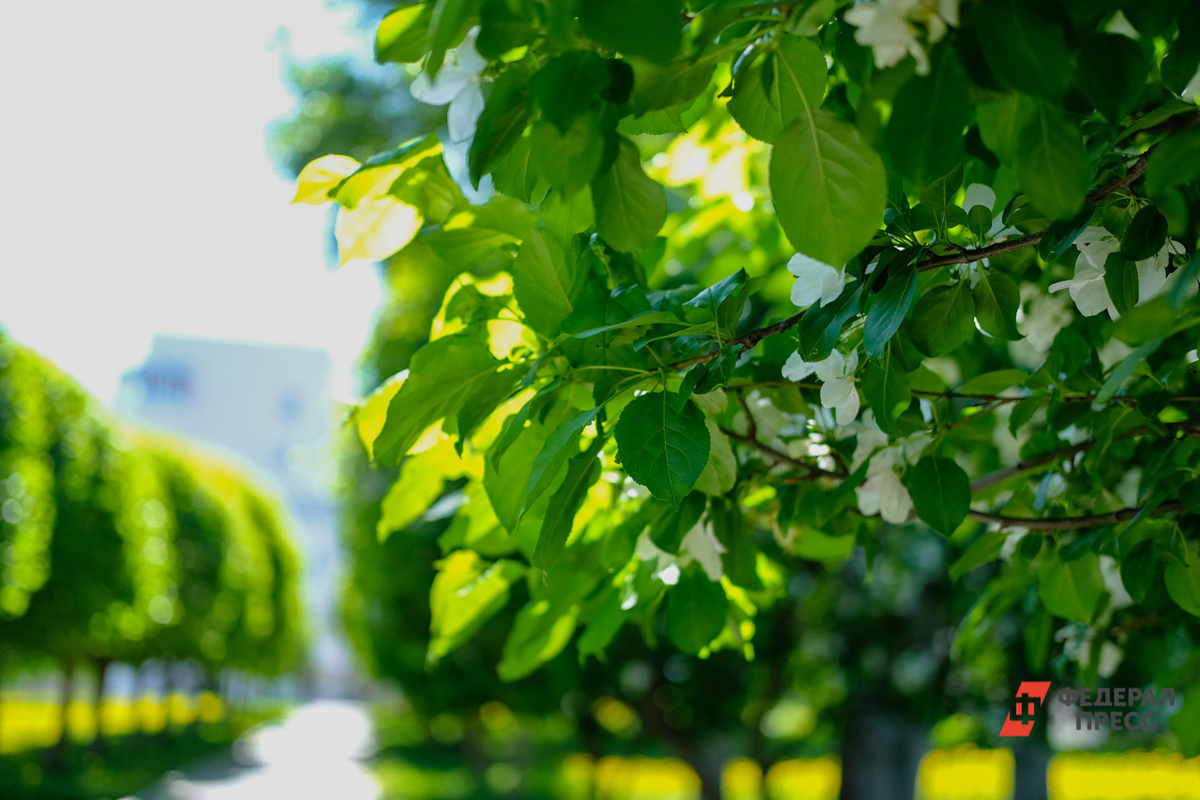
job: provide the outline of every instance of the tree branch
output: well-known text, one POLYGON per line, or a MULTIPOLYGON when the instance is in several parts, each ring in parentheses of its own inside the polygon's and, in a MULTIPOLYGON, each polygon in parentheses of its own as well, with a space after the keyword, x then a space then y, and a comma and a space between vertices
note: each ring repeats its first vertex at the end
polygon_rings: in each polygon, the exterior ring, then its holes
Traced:
POLYGON ((799 460, 766 445, 751 436, 740 434, 722 426, 720 430, 729 438, 752 447, 778 463, 786 465, 806 472, 813 477, 825 477, 835 479, 845 479, 845 475, 840 473, 823 469, 819 467, 799 460))
MULTIPOLYGON (((1132 518, 1141 512, 1142 508, 1127 508, 1108 513, 1055 518, 1029 518, 998 515, 975 511, 968 511, 968 518, 990 524, 996 524, 1002 528, 1011 527, 1022 527, 1032 530, 1048 531, 1081 529, 1112 524, 1132 518)), ((1156 515, 1174 513, 1182 510, 1181 503, 1173 501, 1160 506, 1150 513, 1156 515)))

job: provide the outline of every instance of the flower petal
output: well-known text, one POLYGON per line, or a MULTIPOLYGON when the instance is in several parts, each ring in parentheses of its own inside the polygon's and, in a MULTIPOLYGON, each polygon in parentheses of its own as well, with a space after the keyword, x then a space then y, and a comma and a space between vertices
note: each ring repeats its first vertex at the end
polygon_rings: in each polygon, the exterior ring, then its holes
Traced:
POLYGON ((812 375, 816 368, 816 364, 805 362, 798 352, 794 352, 788 359, 781 371, 783 379, 795 382, 799 382, 812 375))
POLYGON ((450 103, 447 116, 450 135, 451 140, 456 143, 467 141, 474 136, 478 119, 484 107, 484 97, 478 80, 472 79, 450 103))

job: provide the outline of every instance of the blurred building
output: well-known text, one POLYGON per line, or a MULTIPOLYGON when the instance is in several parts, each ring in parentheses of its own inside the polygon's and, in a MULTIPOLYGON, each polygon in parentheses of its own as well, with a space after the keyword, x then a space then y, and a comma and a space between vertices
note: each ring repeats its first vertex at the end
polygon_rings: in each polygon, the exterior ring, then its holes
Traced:
POLYGON ((287 503, 305 575, 303 586, 311 638, 309 688, 315 696, 345 696, 353 690, 352 658, 340 632, 337 604, 341 559, 338 538, 338 514, 332 491, 333 435, 332 361, 325 350, 158 335, 147 362, 123 375, 116 404, 117 410, 137 423, 167 430, 234 454, 287 503))

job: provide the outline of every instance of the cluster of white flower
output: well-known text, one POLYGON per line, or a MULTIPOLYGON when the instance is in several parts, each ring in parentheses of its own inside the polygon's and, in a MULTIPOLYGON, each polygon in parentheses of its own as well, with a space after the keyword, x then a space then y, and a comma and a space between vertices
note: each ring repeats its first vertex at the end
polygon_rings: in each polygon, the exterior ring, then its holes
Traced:
POLYGON ((449 105, 447 116, 450 138, 455 143, 465 142, 474 136, 478 119, 484 107, 481 75, 487 67, 487 60, 478 53, 475 45, 480 29, 474 26, 432 79, 424 69, 419 73, 409 88, 414 99, 427 104, 437 106, 449 105))
POLYGON ((929 441, 928 435, 920 431, 889 444, 889 438, 876 424, 872 411, 868 409, 859 426, 857 444, 851 467, 854 471, 870 458, 865 481, 856 489, 860 512, 866 515, 879 514, 882 519, 892 524, 902 524, 908 520, 913 510, 911 497, 895 468, 903 463, 914 464, 919 460, 923 448, 929 441))
POLYGON ((844 267, 836 268, 805 255, 797 253, 788 261, 787 268, 796 278, 791 295, 792 302, 800 308, 805 308, 818 302, 824 306, 836 299, 841 293, 847 281, 844 267))
MULTIPOLYGON (((1102 226, 1088 226, 1073 243, 1079 251, 1072 278, 1052 284, 1049 288, 1050 293, 1067 289, 1079 312, 1085 316, 1094 316, 1106 310, 1112 320, 1120 316, 1105 285, 1105 263, 1108 257, 1119 250, 1120 240, 1102 226)), ((1136 262, 1139 288, 1138 303, 1144 302, 1163 292, 1167 279, 1166 270, 1171 254, 1184 252, 1180 242, 1168 239, 1159 252, 1151 258, 1136 262)))
POLYGON ((782 375, 788 381, 799 382, 814 374, 823 382, 820 392, 821 406, 835 410, 837 425, 847 425, 854 421, 860 409, 860 400, 853 377, 858 365, 858 351, 852 351, 848 358, 835 349, 824 360, 812 363, 804 361, 798 352, 791 355, 782 369, 782 375))
POLYGON ((856 4, 845 13, 845 21, 856 27, 855 39, 860 45, 872 47, 876 68, 883 69, 893 66, 909 54, 916 60, 918 75, 927 75, 931 69, 928 57, 918 37, 923 27, 928 43, 936 43, 946 35, 949 26, 957 26, 959 21, 959 0, 874 0, 856 4))
POLYGON ((642 562, 653 563, 656 577, 668 586, 678 582, 680 570, 694 561, 699 564, 709 579, 714 582, 720 581, 724 574, 720 555, 727 550, 717 539, 711 525, 697 523, 685 536, 680 545, 678 556, 672 555, 657 547, 645 531, 636 542, 635 554, 642 562))

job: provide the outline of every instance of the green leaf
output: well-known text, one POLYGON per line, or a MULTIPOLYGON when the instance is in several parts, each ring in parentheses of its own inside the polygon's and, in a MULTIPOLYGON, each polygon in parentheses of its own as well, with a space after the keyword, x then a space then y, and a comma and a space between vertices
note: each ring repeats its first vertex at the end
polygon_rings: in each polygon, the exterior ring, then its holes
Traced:
POLYGON ((1086 551, 1080 557, 1070 561, 1061 560, 1057 552, 1052 551, 1043 561, 1037 572, 1039 595, 1047 610, 1057 616, 1080 622, 1090 622, 1095 615, 1097 602, 1105 588, 1100 569, 1098 556, 1093 551, 1086 551))
POLYGON ((1183 305, 1188 296, 1188 292, 1196 286, 1197 279, 1200 275, 1200 255, 1193 255, 1187 264, 1181 268, 1169 291, 1168 299, 1170 308, 1174 311, 1178 311, 1183 305))
POLYGON ((696 62, 682 61, 648 69, 636 70, 635 82, 631 97, 631 103, 634 113, 639 116, 651 111, 667 109, 694 101, 708 87, 715 68, 715 62, 710 60, 696 62))
POLYGON ((937 286, 920 298, 913 312, 911 331, 913 344, 928 357, 939 357, 950 353, 972 338, 975 332, 974 323, 975 305, 969 285, 965 280, 956 284, 937 286))
POLYGON ((532 600, 520 610, 505 642, 497 672, 503 681, 510 682, 526 677, 543 664, 558 655, 569 642, 576 630, 579 608, 577 604, 554 603, 543 600, 532 600))
POLYGON ((1121 240, 1120 254, 1130 261, 1140 261, 1154 257, 1162 248, 1168 236, 1168 224, 1166 219, 1154 205, 1146 205, 1134 217, 1121 240))
POLYGON ((418 61, 424 56, 432 14, 432 6, 413 5, 397 9, 384 17, 377 28, 374 49, 375 61, 380 64, 391 62, 402 63, 410 63, 418 61))
POLYGON ((544 197, 538 208, 538 214, 545 223, 547 229, 553 233, 562 241, 570 241, 572 237, 587 230, 594 225, 595 219, 591 193, 588 187, 583 188, 567 196, 561 192, 552 190, 544 197))
POLYGON ((958 581, 963 575, 980 566, 998 558, 1008 535, 998 531, 984 531, 967 549, 949 568, 949 576, 952 581, 958 581))
POLYGON ((1096 402, 1102 403, 1114 396, 1128 378, 1132 376, 1134 372, 1162 343, 1163 338, 1155 338, 1138 347, 1117 365, 1096 394, 1096 402))
POLYGON ((980 135, 986 147, 995 154, 1002 164, 1012 166, 1016 161, 1018 136, 1034 106, 1032 101, 1026 96, 1015 93, 1009 93, 978 105, 976 110, 980 135))
POLYGON ((526 203, 532 202, 532 194, 537 183, 537 174, 530 164, 531 146, 530 136, 523 136, 514 143, 511 149, 497 160, 491 170, 494 185, 497 191, 511 198, 526 203))
POLYGON ((595 210, 597 232, 612 248, 624 252, 636 252, 651 244, 665 221, 667 210, 665 188, 644 174, 637 146, 622 136, 617 156, 609 168, 598 175, 592 183, 592 193, 595 210))
POLYGON ((1137 304, 1139 292, 1139 282, 1136 264, 1117 252, 1109 254, 1105 262, 1104 282, 1110 298, 1119 313, 1125 314, 1137 304))
POLYGON ((1089 224, 1095 211, 1095 206, 1085 205, 1079 214, 1071 219, 1056 220, 1044 231, 1043 236, 1038 245, 1038 253, 1047 262, 1055 260, 1067 250, 1089 224))
POLYGON ((918 275, 911 262, 895 269, 890 268, 884 286, 875 297, 867 312, 864 328, 864 342, 868 358, 877 358, 901 326, 915 297, 918 275))
POLYGON ((1175 603, 1189 613, 1195 616, 1200 616, 1200 558, 1189 551, 1189 561, 1186 565, 1174 559, 1169 560, 1165 573, 1165 581, 1168 594, 1175 603))
POLYGON ((1139 543, 1121 560, 1120 571, 1123 586, 1135 603, 1143 603, 1158 573, 1158 552, 1154 541, 1146 540, 1139 543))
POLYGON ((503 434, 504 438, 511 438, 503 448, 495 447, 486 461, 483 478, 483 487, 497 519, 509 533, 515 532, 528 506, 526 500, 534 461, 543 450, 548 436, 548 431, 536 420, 525 426, 519 411, 510 421, 503 434))
POLYGON ((1086 99, 1110 122, 1119 123, 1130 113, 1146 86, 1150 65, 1138 44, 1126 36, 1115 34, 1093 33, 1085 38, 1078 53, 1080 86, 1086 99))
POLYGON ((730 602, 720 584, 709 580, 698 564, 691 564, 680 573, 679 582, 668 591, 666 601, 666 626, 667 636, 674 645, 684 652, 697 653, 706 647, 724 630, 730 602))
MULTIPOLYGON (((599 478, 601 471, 601 463, 598 457, 604 441, 598 437, 585 452, 574 455, 569 464, 562 484, 550 499, 531 561, 533 566, 545 570, 552 570, 561 558, 572 530, 575 517, 586 498, 590 488, 599 478)), ((526 501, 531 504, 534 500, 532 496, 526 501)))
POLYGON ((1168 189, 1200 178, 1200 128, 1191 128, 1173 135, 1158 144, 1151 152, 1147 165, 1145 184, 1146 193, 1152 197, 1158 196, 1168 189))
POLYGON ((525 501, 525 508, 531 507, 540 495, 549 488, 569 458, 578 454, 578 444, 584 429, 595 420, 601 408, 597 407, 579 413, 557 427, 547 436, 544 446, 535 459, 530 473, 525 501))
POLYGON ((512 268, 514 295, 528 324, 536 331, 549 338, 557 337, 563 321, 571 313, 581 278, 576 260, 566 253, 555 238, 538 231, 532 231, 519 249, 512 268))
POLYGON ((605 135, 600 130, 598 116, 593 112, 587 112, 575 118, 563 133, 548 120, 541 120, 534 124, 530 132, 531 150, 531 163, 536 173, 552 187, 568 193, 574 192, 584 187, 595 177, 600 167, 606 145, 605 135))
POLYGON ((544 120, 549 121, 562 133, 566 133, 577 118, 590 113, 598 115, 604 103, 603 94, 608 88, 613 78, 605 58, 592 51, 571 50, 549 59, 529 80, 529 91, 544 120))
POLYGON ((740 292, 750 279, 744 269, 740 269, 710 287, 703 289, 692 298, 684 303, 684 307, 715 311, 724 301, 740 292))
POLYGON ((471 335, 452 335, 432 342, 421 348, 412 358, 408 376, 389 403, 386 421, 374 442, 374 454, 377 461, 386 464, 398 464, 426 430, 443 418, 454 414, 462 402, 485 380, 505 363, 492 356, 487 344, 471 335))
POLYGON ((374 444, 385 423, 389 406, 392 398, 402 387, 404 374, 391 378, 373 392, 355 412, 354 421, 361 441, 370 460, 375 461, 374 444))
POLYGON ((501 158, 521 139, 528 121, 528 95, 524 90, 526 76, 522 70, 510 69, 497 79, 485 106, 477 121, 476 133, 469 150, 469 176, 473 185, 477 188, 482 177, 492 171, 501 158))
POLYGON ((840 338, 842 329, 847 321, 858 314, 861 308, 862 285, 848 285, 839 297, 825 306, 815 306, 807 310, 803 316, 799 328, 799 342, 798 351, 803 359, 809 363, 825 359, 836 345, 840 338))
POLYGON ((994 395, 1014 386, 1021 386, 1029 376, 1023 369, 1003 369, 982 373, 967 381, 958 391, 963 394, 994 395))
POLYGON ((925 456, 906 472, 905 481, 912 496, 913 504, 919 518, 937 532, 950 537, 966 517, 971 499, 970 481, 966 473, 952 460, 938 456, 925 456))
POLYGON ((681 5, 679 0, 579 0, 579 18, 581 27, 587 36, 611 49, 628 56, 641 56, 659 63, 668 61, 676 55, 681 45, 681 5))
POLYGON ((862 380, 862 390, 868 404, 874 411, 876 420, 881 430, 891 435, 900 434, 895 424, 901 413, 908 408, 912 398, 911 392, 907 378, 898 359, 892 356, 892 345, 887 345, 881 360, 868 360, 862 380))
POLYGON ((751 137, 773 144, 788 124, 805 113, 820 106, 825 92, 827 67, 824 55, 811 39, 782 34, 757 50, 735 76, 732 96, 727 106, 729 113, 751 137))
POLYGON ((350 157, 338 155, 326 155, 308 163, 301 171, 297 180, 297 191, 291 202, 320 205, 333 199, 333 195, 343 180, 356 172, 360 166, 359 162, 350 157))
POLYGON ((382 501, 381 512, 376 529, 378 541, 383 542, 395 531, 405 528, 420 518, 440 497, 447 477, 446 461, 453 458, 444 447, 435 447, 403 460, 399 475, 382 501))
POLYGON ((629 614, 622 607, 622 599, 620 590, 610 588, 605 598, 592 616, 576 645, 580 656, 591 655, 602 651, 612 640, 625 622, 629 614))
POLYGON ((828 112, 816 111, 802 116, 787 127, 777 140, 770 159, 770 183, 773 201, 779 221, 789 239, 799 252, 835 267, 843 266, 870 242, 881 223, 886 203, 886 173, 879 155, 867 145, 853 126, 828 112))
POLYGON ((1179 748, 1184 758, 1193 759, 1200 754, 1200 685, 1194 685, 1187 689, 1183 696, 1181 708, 1171 714, 1168 720, 1169 727, 1179 743, 1179 748))
POLYGON ((510 50, 533 43, 538 32, 530 22, 514 13, 505 0, 486 0, 480 11, 480 22, 481 28, 476 43, 477 51, 487 59, 498 59, 510 50))
POLYGON ((615 435, 621 460, 630 477, 650 490, 655 497, 677 508, 684 496, 692 490, 708 462, 710 451, 710 439, 704 413, 690 399, 679 405, 673 393, 657 392, 638 396, 625 407, 615 428, 615 435))
POLYGON ((1023 338, 1016 325, 1016 315, 1020 305, 1020 291, 1015 281, 1005 273, 995 271, 981 270, 979 280, 972 292, 977 317, 981 328, 990 335, 1000 339, 1015 341, 1023 338))
POLYGON ((1021 186, 1037 208, 1053 219, 1072 217, 1078 213, 1084 201, 1092 178, 1086 149, 1079 129, 1065 113, 1056 107, 1042 104, 1032 111, 1021 130, 1017 140, 1016 167, 1021 186))
POLYGON ((716 422, 706 417, 705 421, 710 437, 710 458, 695 485, 695 490, 711 496, 721 496, 729 492, 737 482, 737 461, 728 438, 720 429, 716 422))
POLYGON ((1026 0, 997 0, 975 8, 973 18, 985 59, 998 79, 1014 89, 1054 101, 1061 100, 1066 91, 1070 74, 1070 54, 1063 31, 1054 21, 1040 16, 1026 0))
POLYGON ((490 564, 470 550, 458 550, 437 563, 438 571, 433 581, 430 596, 431 621, 430 630, 431 637, 427 657, 430 664, 435 664, 442 658, 463 644, 489 619, 508 603, 510 585, 524 576, 526 568, 517 561, 501 560, 490 564))
POLYGON ((736 348, 727 348, 722 350, 716 358, 695 368, 699 373, 696 385, 693 390, 695 394, 706 394, 722 386, 726 386, 733 375, 738 359, 736 348))
POLYGON ((445 51, 460 41, 467 30, 469 21, 478 14, 482 0, 436 0, 433 9, 429 29, 427 70, 432 77, 436 75, 444 61, 445 51))
POLYGON ((638 313, 624 320, 595 328, 589 329, 573 334, 577 338, 585 339, 603 333, 636 327, 642 327, 657 324, 673 324, 684 326, 688 324, 674 313, 669 311, 659 311, 651 310, 638 313))
POLYGON ((933 179, 944 174, 962 160, 965 130, 970 106, 965 74, 952 48, 944 47, 939 50, 930 75, 912 77, 896 94, 884 139, 884 150, 894 169, 921 188, 933 179))

